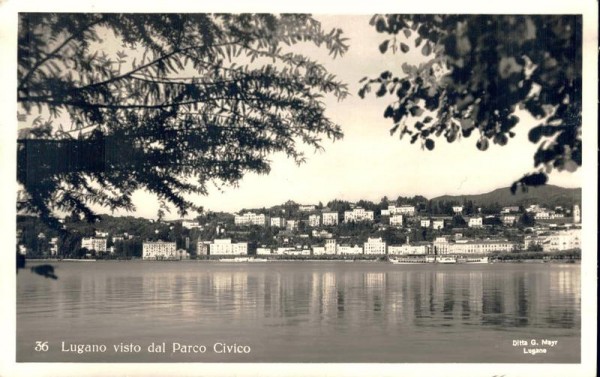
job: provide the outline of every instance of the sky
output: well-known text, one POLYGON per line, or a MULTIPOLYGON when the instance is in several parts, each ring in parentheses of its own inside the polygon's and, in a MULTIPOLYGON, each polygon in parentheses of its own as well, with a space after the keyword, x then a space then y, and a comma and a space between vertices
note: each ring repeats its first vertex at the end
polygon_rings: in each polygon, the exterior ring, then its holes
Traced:
MULTIPOLYGON (((340 16, 315 14, 315 18, 321 22, 324 30, 341 27, 351 48, 343 57, 334 59, 323 49, 303 45, 294 47, 294 51, 308 55, 317 60, 342 81, 348 84, 350 96, 340 103, 333 97, 326 97, 326 115, 343 129, 344 138, 334 143, 325 139, 322 144, 324 151, 316 152, 309 148, 305 150, 307 162, 299 166, 281 154, 270 155, 271 171, 268 175, 247 174, 236 187, 228 186, 223 187, 209 186, 209 195, 190 198, 206 210, 236 212, 243 208, 269 207, 290 200, 303 204, 326 203, 334 198, 352 201, 364 199, 378 202, 384 196, 393 199, 402 196, 422 195, 429 198, 441 195, 477 194, 508 186, 533 169, 533 155, 537 147, 527 140, 528 129, 538 124, 526 113, 517 114, 522 119, 516 129, 517 135, 504 147, 491 144, 487 151, 481 152, 475 146, 477 135, 448 144, 443 137, 437 139, 434 151, 424 150, 419 142, 411 145, 408 139, 399 140, 398 135, 390 136, 391 120, 383 118, 383 111, 393 97, 377 98, 372 94, 363 99, 358 96, 359 80, 365 76, 374 77, 387 70, 400 75, 402 63, 418 64, 422 58, 418 52, 381 54, 377 47, 388 36, 379 33, 368 23, 371 15, 350 15, 340 16)), ((140 190, 134 194, 135 213, 119 211, 115 215, 131 215, 152 218, 156 216, 159 207, 155 197, 140 190)), ((581 171, 574 173, 551 173, 549 183, 567 187, 581 187, 581 171)), ((179 218, 177 212, 173 209, 167 218, 179 218)), ((95 208, 102 213, 107 213, 103 208, 95 208)))
MULTIPOLYGON (((503 147, 491 144, 487 151, 481 152, 475 147, 476 135, 448 144, 441 137, 433 151, 424 150, 419 143, 411 144, 407 139, 399 140, 397 135, 390 136, 391 120, 383 118, 383 111, 392 97, 376 98, 373 94, 362 99, 357 95, 360 79, 365 76, 374 77, 386 70, 399 73, 401 64, 405 61, 416 64, 420 56, 411 54, 380 54, 378 46, 386 37, 368 24, 370 16, 331 16, 315 15, 325 30, 338 26, 349 39, 350 49, 342 58, 332 59, 322 50, 311 49, 306 51, 349 85, 350 97, 341 102, 328 97, 326 114, 343 129, 344 139, 335 142, 325 141, 323 152, 306 151, 307 162, 299 166, 282 155, 272 155, 272 169, 269 175, 246 174, 237 187, 225 187, 221 191, 215 188, 205 197, 193 200, 207 210, 234 212, 244 208, 270 207, 291 200, 303 204, 326 203, 333 199, 356 201, 362 199, 378 201, 384 196, 393 199, 402 196, 424 195, 429 198, 446 194, 473 194, 487 192, 500 187, 507 187, 524 174, 533 170, 533 155, 537 147, 527 140, 528 129, 538 124, 526 114, 518 114, 521 118, 516 137, 503 147)), ((139 204, 137 214, 148 217, 155 216, 159 205, 146 193, 136 193, 135 198, 139 204)), ((574 173, 551 174, 549 183, 567 187, 581 187, 581 171, 574 173)), ((174 210, 171 215, 176 217, 174 210)))

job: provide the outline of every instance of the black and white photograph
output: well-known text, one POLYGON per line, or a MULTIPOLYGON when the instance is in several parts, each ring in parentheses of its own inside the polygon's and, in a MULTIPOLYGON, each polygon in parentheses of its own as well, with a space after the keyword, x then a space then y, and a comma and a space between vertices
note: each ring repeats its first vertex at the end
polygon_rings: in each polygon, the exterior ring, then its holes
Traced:
POLYGON ((1 376, 232 375, 337 375, 590 376, 596 375, 597 193, 597 100, 598 4, 584 0, 508 9, 469 8, 465 2, 428 8, 423 4, 405 8, 387 1, 384 6, 280 8, 265 6, 168 8, 165 4, 129 9, 114 3, 74 7, 24 6, 1 1, 5 88, 3 98, 3 243, 6 252, 2 282, 6 350, 1 358, 1 376))

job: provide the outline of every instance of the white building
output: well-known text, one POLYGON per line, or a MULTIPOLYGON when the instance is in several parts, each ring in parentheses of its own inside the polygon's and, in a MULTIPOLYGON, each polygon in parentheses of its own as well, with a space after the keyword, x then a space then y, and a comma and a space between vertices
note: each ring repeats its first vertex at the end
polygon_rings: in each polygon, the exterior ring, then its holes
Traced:
POLYGON ((176 247, 176 242, 155 241, 157 242, 143 242, 142 249, 142 258, 145 260, 159 260, 170 259, 174 260, 179 258, 176 247))
POLYGON ((431 225, 431 220, 429 219, 421 219, 420 222, 420 226, 423 228, 429 228, 431 225))
POLYGON ((471 228, 479 228, 483 227, 483 218, 481 217, 472 217, 468 219, 468 227, 471 228))
POLYGON ((334 239, 326 239, 325 242, 325 253, 331 255, 335 255, 337 252, 337 241, 334 239))
POLYGON ((440 230, 444 228, 444 220, 438 219, 439 220, 434 219, 432 222, 432 228, 436 230, 440 230))
POLYGON ((518 219, 517 215, 511 214, 505 214, 507 215, 503 215, 501 218, 502 223, 506 226, 512 226, 516 223, 518 219))
POLYGON ((324 226, 333 226, 338 224, 338 213, 336 212, 323 212, 322 215, 322 222, 324 226))
POLYGON ((461 214, 463 210, 463 206, 453 206, 452 209, 455 215, 456 214, 461 214))
POLYGON ((297 230, 299 226, 299 220, 287 220, 286 223, 286 230, 293 231, 293 230, 297 230))
POLYGON ((363 249, 358 245, 351 246, 349 245, 339 245, 338 248, 338 255, 358 255, 363 254, 363 249))
POLYGON ((581 233, 579 229, 570 229, 568 230, 563 230, 547 234, 538 238, 537 243, 540 244, 545 252, 562 251, 576 249, 581 249, 581 233))
POLYGON ((251 225, 266 226, 266 216, 263 214, 256 214, 251 212, 247 212, 242 215, 235 215, 234 221, 236 225, 251 225))
POLYGON ((302 212, 308 212, 316 210, 316 206, 314 205, 300 205, 298 208, 299 211, 302 212))
POLYGON ((449 242, 447 238, 445 237, 438 237, 434 240, 433 244, 433 248, 434 254, 440 255, 444 254, 448 254, 449 250, 449 242))
POLYGON ((325 255, 325 247, 321 246, 313 246, 312 249, 312 254, 315 255, 325 255))
POLYGON ((258 247, 256 251, 257 255, 272 255, 272 249, 270 248, 262 247, 258 247))
POLYGON ((407 243, 402 245, 391 245, 387 247, 388 253, 390 255, 424 255, 428 254, 428 250, 429 248, 427 243, 409 244, 407 243))
POLYGON ((400 227, 403 226, 403 215, 401 214, 395 214, 390 216, 390 226, 400 227))
POLYGON ((368 211, 362 208, 358 207, 352 210, 344 212, 344 221, 348 223, 349 222, 373 221, 374 217, 374 211, 368 211))
POLYGON ((368 238, 367 242, 364 243, 364 248, 363 246, 364 253, 365 255, 370 254, 386 254, 386 243, 381 239, 383 238, 368 238))
POLYGON ((285 219, 281 217, 272 217, 270 220, 270 226, 272 227, 281 228, 285 228, 285 219))
POLYGON ((333 234, 325 230, 313 230, 312 232, 312 236, 316 238, 332 238, 333 236, 333 234))
POLYGON ((106 238, 88 237, 84 237, 81 241, 81 248, 85 248, 89 250, 94 250, 98 252, 106 252, 107 250, 107 242, 106 238))
POLYGON ((57 255, 58 255, 58 237, 53 237, 49 242, 49 247, 50 255, 54 256, 57 255))
POLYGON ((504 240, 475 240, 461 239, 450 245, 449 254, 476 254, 478 255, 489 254, 493 252, 508 252, 513 251, 516 245, 514 243, 504 240))
POLYGON ((197 221, 185 220, 181 222, 182 226, 183 227, 187 229, 196 229, 201 228, 201 226, 197 221))
POLYGON ((321 219, 320 215, 316 214, 314 214, 309 216, 309 226, 312 227, 319 227, 321 223, 321 219))
POLYGON ((575 204, 573 207, 573 221, 576 225, 577 224, 581 222, 581 211, 579 205, 575 204))
POLYGON ((415 213, 415 206, 405 205, 400 206, 390 205, 387 210, 382 210, 382 215, 389 215, 389 216, 397 214, 401 214, 409 216, 413 216, 415 213))
POLYGON ((517 206, 510 206, 506 207, 503 207, 501 211, 501 214, 518 213, 519 211, 519 207, 517 206))
POLYGON ((211 245, 210 243, 210 255, 248 255, 248 244, 243 242, 237 243, 232 243, 231 239, 215 239, 211 245))
POLYGON ((196 246, 197 255, 208 255, 211 242, 209 241, 203 241, 199 240, 198 242, 197 240, 197 248, 196 246))

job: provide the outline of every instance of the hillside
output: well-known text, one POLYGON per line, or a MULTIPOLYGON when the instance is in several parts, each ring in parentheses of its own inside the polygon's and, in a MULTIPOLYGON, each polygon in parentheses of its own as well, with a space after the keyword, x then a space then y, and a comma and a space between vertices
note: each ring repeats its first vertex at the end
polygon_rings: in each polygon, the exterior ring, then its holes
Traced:
POLYGON ((461 203, 465 200, 472 200, 475 205, 490 205, 497 203, 502 206, 541 204, 551 207, 556 206, 563 206, 570 207, 575 204, 581 204, 581 188, 566 188, 550 185, 546 185, 538 187, 532 187, 525 193, 518 191, 514 196, 510 191, 509 187, 497 189, 487 193, 474 195, 462 195, 454 196, 446 195, 437 197, 432 199, 434 201, 456 201, 461 203))

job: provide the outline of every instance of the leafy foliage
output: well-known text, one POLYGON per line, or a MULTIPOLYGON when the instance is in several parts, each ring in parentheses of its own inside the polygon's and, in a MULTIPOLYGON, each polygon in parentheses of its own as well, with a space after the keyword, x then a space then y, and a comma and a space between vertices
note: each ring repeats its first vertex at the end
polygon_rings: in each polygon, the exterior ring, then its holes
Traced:
POLYGON ((418 66, 402 64, 402 74, 397 76, 388 71, 375 78, 363 78, 364 85, 358 93, 362 98, 373 89, 378 97, 392 95, 397 99, 384 110, 384 117, 393 120, 392 134, 407 135, 412 143, 421 140, 424 148, 432 151, 435 147, 434 137, 444 136, 449 143, 478 131, 477 149, 487 150, 490 141, 503 147, 514 135, 519 119, 516 114, 518 108, 524 109, 540 122, 528 135, 531 142, 540 144, 534 156, 534 166, 538 170, 521 178, 510 187, 513 193, 520 187, 544 185, 547 180, 546 172, 554 168, 561 170, 574 171, 582 164, 581 144, 582 104, 581 82, 582 66, 582 17, 566 15, 521 16, 515 15, 375 15, 370 22, 378 32, 392 36, 379 45, 379 52, 398 51, 408 53, 414 45, 427 60, 418 66))
POLYGON ((305 158, 297 146, 302 143, 319 149, 322 136, 335 140, 342 137, 341 128, 326 117, 321 97, 328 93, 342 100, 348 89, 321 65, 302 55, 287 51, 291 45, 303 42, 325 47, 334 58, 346 52, 347 46, 339 28, 326 34, 317 21, 307 15, 193 14, 32 14, 19 14, 17 102, 26 113, 50 114, 47 122, 37 117, 30 131, 21 133, 18 151, 18 180, 27 192, 26 199, 20 202, 20 209, 40 215, 46 221, 57 225, 52 214, 56 209, 85 215, 89 221, 97 218, 88 205, 97 204, 112 209, 133 209, 131 195, 135 190, 144 189, 157 195, 162 204, 171 203, 183 214, 196 207, 185 196, 189 194, 207 194, 207 182, 234 184, 247 172, 269 173, 269 153, 282 152, 300 164, 305 158), (71 123, 68 128, 54 123, 65 114, 71 123), (116 43, 121 43, 122 51, 112 51, 116 43))

